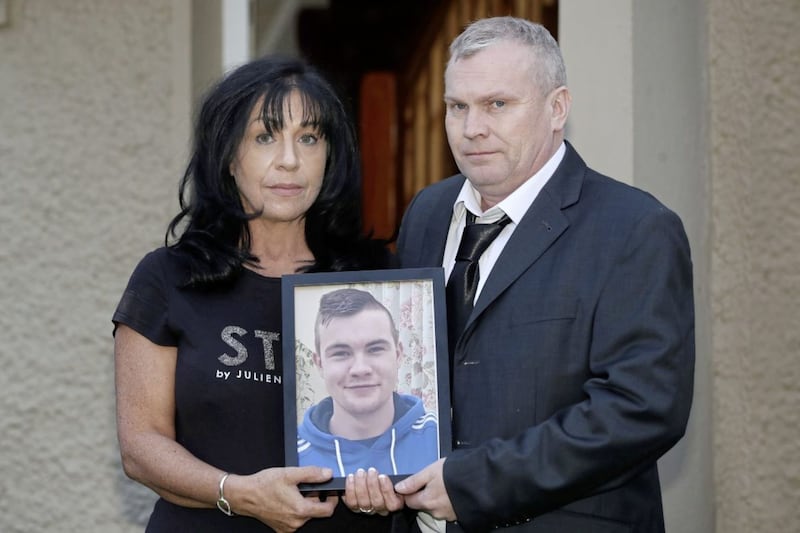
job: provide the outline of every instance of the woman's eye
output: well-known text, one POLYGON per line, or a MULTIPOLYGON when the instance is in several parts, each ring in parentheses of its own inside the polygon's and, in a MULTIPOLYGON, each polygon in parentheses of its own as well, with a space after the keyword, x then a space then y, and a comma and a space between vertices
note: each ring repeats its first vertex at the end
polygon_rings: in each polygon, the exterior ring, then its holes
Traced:
POLYGON ((267 133, 262 133, 258 135, 257 135, 255 139, 257 143, 262 144, 267 144, 273 141, 273 138, 271 134, 267 133))
POLYGON ((312 134, 305 134, 300 137, 300 142, 301 144, 305 144, 312 145, 317 143, 318 142, 318 138, 316 135, 312 134))

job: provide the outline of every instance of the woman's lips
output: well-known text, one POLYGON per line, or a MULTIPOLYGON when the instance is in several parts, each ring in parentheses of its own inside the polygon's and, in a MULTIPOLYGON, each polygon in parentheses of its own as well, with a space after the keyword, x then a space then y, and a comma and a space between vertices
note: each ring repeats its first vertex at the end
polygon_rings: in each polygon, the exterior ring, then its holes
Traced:
POLYGON ((303 187, 295 184, 276 184, 268 187, 273 193, 279 196, 294 196, 299 194, 303 191, 303 187))

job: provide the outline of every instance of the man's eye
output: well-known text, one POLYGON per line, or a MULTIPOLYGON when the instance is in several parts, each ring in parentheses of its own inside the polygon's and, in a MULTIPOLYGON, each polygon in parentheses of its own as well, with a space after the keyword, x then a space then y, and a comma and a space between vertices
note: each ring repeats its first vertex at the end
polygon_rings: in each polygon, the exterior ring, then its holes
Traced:
POLYGON ((455 111, 458 112, 463 111, 467 109, 467 105, 462 103, 452 103, 448 106, 451 111, 455 111))
POLYGON ((504 107, 505 103, 505 102, 501 100, 497 100, 492 102, 492 106, 495 108, 500 108, 504 107))

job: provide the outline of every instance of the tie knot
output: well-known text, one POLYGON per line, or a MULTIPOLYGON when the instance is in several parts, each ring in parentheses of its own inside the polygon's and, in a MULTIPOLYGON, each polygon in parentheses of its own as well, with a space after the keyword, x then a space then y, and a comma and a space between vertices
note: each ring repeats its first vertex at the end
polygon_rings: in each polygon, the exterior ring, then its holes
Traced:
POLYGON ((468 218, 468 222, 464 230, 456 257, 456 261, 476 261, 502 230, 504 226, 510 222, 509 216, 505 215, 499 220, 493 223, 480 224, 474 222, 474 214, 468 218))

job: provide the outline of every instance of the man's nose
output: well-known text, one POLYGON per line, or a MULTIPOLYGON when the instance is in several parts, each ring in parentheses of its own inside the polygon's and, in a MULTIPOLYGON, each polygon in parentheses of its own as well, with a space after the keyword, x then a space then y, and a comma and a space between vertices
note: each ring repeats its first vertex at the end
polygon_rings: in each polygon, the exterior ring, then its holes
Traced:
POLYGON ((471 107, 466 113, 464 119, 464 136, 470 139, 481 136, 486 136, 488 132, 488 128, 485 115, 478 109, 471 107))
POLYGON ((369 373, 373 370, 365 354, 359 354, 361 353, 355 355, 352 365, 350 367, 350 373, 355 374, 362 374, 369 373))

